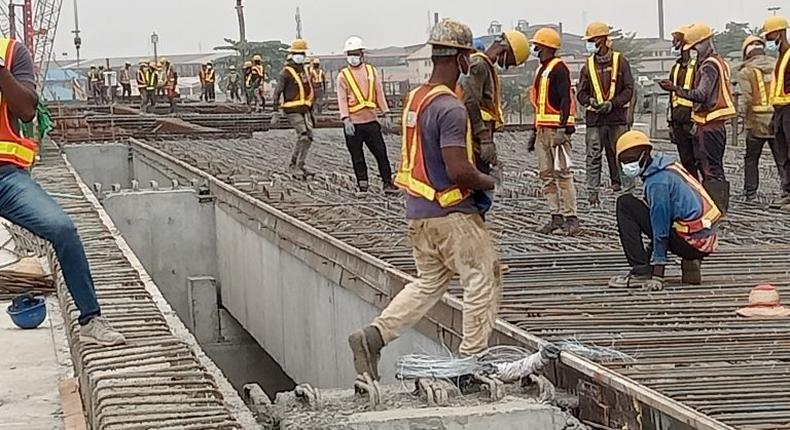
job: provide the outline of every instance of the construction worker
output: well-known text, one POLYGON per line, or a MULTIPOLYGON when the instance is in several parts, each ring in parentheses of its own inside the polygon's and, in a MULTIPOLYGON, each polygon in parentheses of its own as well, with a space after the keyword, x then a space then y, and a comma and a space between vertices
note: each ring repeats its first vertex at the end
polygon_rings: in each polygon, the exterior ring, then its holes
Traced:
POLYGON ((164 91, 164 95, 168 98, 171 113, 175 113, 176 100, 178 96, 177 90, 178 76, 176 71, 167 58, 163 57, 160 62, 162 67, 161 76, 163 80, 161 84, 164 91))
POLYGON ((560 34, 552 28, 546 27, 537 31, 531 41, 534 46, 533 53, 540 62, 530 94, 536 115, 535 122, 536 130, 530 142, 530 149, 537 149, 539 175, 543 183, 543 194, 547 198, 552 219, 537 232, 544 234, 559 232, 574 236, 581 232, 577 215, 576 191, 569 163, 572 151, 570 138, 575 131, 575 117, 576 107, 571 90, 570 70, 556 54, 561 44, 560 34))
POLYGON ((326 92, 326 79, 325 72, 321 69, 320 60, 319 58, 313 58, 310 70, 311 81, 315 92, 315 97, 314 110, 317 114, 321 114, 323 106, 324 99, 326 92))
POLYGON ((304 39, 295 39, 288 50, 290 57, 280 74, 274 94, 274 103, 279 106, 272 118, 272 124, 279 123, 280 110, 284 111, 290 124, 297 134, 297 142, 293 151, 289 166, 289 171, 292 176, 298 179, 306 179, 314 174, 304 167, 309 149, 313 141, 313 132, 314 122, 311 109, 313 102, 313 90, 308 74, 304 67, 308 45, 304 39), (280 105, 281 95, 284 100, 280 105))
POLYGON ((254 98, 256 111, 261 112, 265 109, 265 105, 264 84, 266 79, 265 66, 260 55, 256 54, 253 58, 252 65, 252 84, 254 88, 254 98))
POLYGON ((105 77, 106 73, 105 68, 102 64, 98 69, 99 82, 97 86, 98 94, 98 98, 101 104, 108 104, 108 86, 105 77))
POLYGON ((81 342, 106 346, 122 345, 126 342, 124 336, 113 328, 101 313, 84 248, 74 223, 53 198, 31 176, 29 171, 36 157, 37 143, 20 135, 19 123, 33 121, 36 116, 38 101, 36 89, 34 64, 28 49, 16 40, 2 38, 0 42, 0 122, 0 138, 3 143, 0 147, 0 217, 13 223, 50 242, 59 261, 64 281, 79 313, 79 336, 81 342))
POLYGON ((253 84, 252 63, 251 61, 245 61, 243 65, 242 73, 244 88, 245 101, 248 106, 252 106, 255 99, 255 88, 253 84))
POLYGON ((140 109, 143 113, 148 102, 146 89, 147 83, 146 78, 147 74, 146 71, 148 67, 148 60, 141 59, 138 63, 138 68, 136 76, 136 82, 138 90, 141 100, 141 105, 140 109))
MULTIPOLYGON (((695 145, 696 137, 691 133, 694 127, 691 117, 693 102, 680 96, 675 93, 671 93, 669 124, 671 142, 676 145, 680 160, 686 170, 695 178, 700 178, 699 161, 695 154, 695 145)), ((690 90, 693 86, 697 62, 696 58, 691 58, 691 50, 685 48, 685 32, 690 26, 683 26, 672 32, 672 53, 678 57, 670 72, 670 79, 674 85, 690 90)))
POLYGON ((231 64, 226 78, 227 80, 227 88, 228 96, 231 101, 241 101, 240 94, 240 89, 241 79, 235 65, 231 64))
POLYGON ((694 49, 697 53, 697 69, 694 87, 690 90, 685 89, 668 80, 661 81, 660 85, 664 90, 671 91, 683 98, 693 101, 692 118, 695 125, 699 157, 704 186, 722 212, 726 214, 729 204, 730 186, 725 177, 723 160, 726 144, 726 121, 736 116, 736 109, 733 101, 729 65, 716 51, 713 42, 714 31, 704 23, 697 23, 688 28, 685 34, 685 49, 694 49))
POLYGON ((206 92, 206 101, 213 103, 215 100, 215 88, 216 74, 211 61, 206 63, 206 71, 204 75, 204 80, 206 92))
POLYGON ((122 88, 122 93, 121 97, 124 102, 130 103, 131 99, 131 63, 127 61, 124 66, 119 73, 119 82, 122 88))
POLYGON ((206 78, 207 70, 207 65, 202 63, 201 68, 199 75, 199 80, 201 87, 201 93, 200 100, 206 102, 204 101, 208 101, 207 92, 206 78))
POLYGON ((101 98, 100 92, 101 90, 101 76, 98 71, 95 65, 90 65, 89 71, 87 75, 89 92, 90 96, 96 104, 100 104, 101 98))
MULTIPOLYGON (((771 129, 771 121, 774 112, 770 98, 770 89, 776 62, 774 58, 765 54, 765 42, 759 37, 750 35, 745 40, 742 47, 743 62, 739 69, 738 76, 738 83, 741 90, 741 95, 739 99, 739 116, 744 117, 744 124, 747 135, 744 162, 744 194, 746 201, 752 201, 756 199, 759 186, 759 162, 765 143, 769 145, 779 172, 779 177, 782 178, 784 161, 776 147, 773 133, 771 129)), ((783 190, 785 195, 790 190, 783 190)))
POLYGON ((613 192, 631 192, 634 186, 632 178, 622 177, 615 155, 615 145, 620 136, 628 130, 628 109, 634 92, 634 81, 629 63, 623 55, 611 48, 610 29, 608 23, 594 22, 587 26, 585 34, 586 48, 590 56, 580 72, 577 97, 580 104, 586 108, 586 183, 589 203, 596 207, 600 202, 599 191, 601 183, 602 153, 605 153, 613 192))
POLYGON ((722 214, 702 184, 672 158, 652 151, 653 145, 644 133, 637 131, 629 131, 618 140, 616 149, 618 160, 625 175, 633 178, 641 177, 644 183, 645 202, 630 194, 624 194, 618 197, 616 205, 617 225, 623 250, 631 270, 626 274, 613 277, 608 286, 617 288, 642 287, 653 290, 663 290, 668 251, 682 258, 682 281, 686 284, 701 285, 701 260, 714 252, 718 244, 716 226, 722 214), (651 244, 646 248, 642 238, 643 234, 651 239, 651 244))
POLYGON ((389 109, 383 89, 381 76, 374 66, 366 63, 364 42, 358 36, 352 36, 346 40, 344 48, 347 58, 348 67, 343 68, 338 75, 336 84, 338 105, 341 119, 344 126, 346 144, 350 154, 355 175, 360 192, 367 192, 369 188, 368 174, 363 147, 365 144, 375 157, 385 193, 398 193, 398 189, 392 184, 392 171, 382 133, 382 124, 387 131, 392 129, 392 122, 387 116, 389 109), (381 115, 381 121, 377 116, 377 110, 381 115))
POLYGON ((773 78, 770 90, 770 97, 774 112, 772 122, 778 159, 782 162, 783 196, 773 206, 787 209, 790 204, 790 66, 790 44, 787 38, 787 30, 790 25, 787 19, 781 16, 772 16, 765 20, 761 36, 766 40, 766 51, 770 54, 778 54, 778 60, 773 73, 773 78))
MULTIPOLYGON (((145 113, 152 113, 156 104, 156 90, 158 86, 158 73, 156 69, 157 64, 152 60, 144 69, 143 77, 144 81, 144 85, 145 97, 142 99, 143 101, 141 110, 145 113)), ((141 95, 144 93, 141 89, 141 95)))
MULTIPOLYGON (((492 172, 492 166, 497 165, 496 152, 494 141, 494 132, 504 128, 504 117, 501 104, 500 78, 497 67, 506 68, 523 64, 529 58, 529 42, 524 34, 515 30, 509 30, 496 37, 493 43, 483 52, 475 52, 471 57, 472 61, 469 76, 461 79, 459 88, 461 97, 465 104, 469 113, 474 138, 477 168, 482 172, 487 174, 492 172)), ((492 196, 481 191, 475 194, 476 201, 483 211, 487 212, 492 204, 492 196)), ((495 175, 501 175, 498 168, 495 175)))
POLYGON ((493 190, 496 179, 477 170, 473 162, 474 153, 466 108, 454 92, 459 76, 469 72, 473 49, 472 33, 468 26, 446 18, 432 29, 428 42, 432 47, 433 69, 430 80, 410 93, 403 117, 403 148, 396 184, 407 192, 406 216, 409 221, 408 234, 411 241, 417 269, 417 278, 396 295, 382 313, 369 326, 350 335, 349 342, 356 371, 359 375, 367 374, 374 379, 379 379, 378 365, 381 349, 413 327, 442 298, 455 274, 459 275, 464 294, 463 338, 459 350, 460 356, 472 356, 487 350, 496 319, 502 287, 500 262, 497 250, 472 196, 472 190, 493 190))

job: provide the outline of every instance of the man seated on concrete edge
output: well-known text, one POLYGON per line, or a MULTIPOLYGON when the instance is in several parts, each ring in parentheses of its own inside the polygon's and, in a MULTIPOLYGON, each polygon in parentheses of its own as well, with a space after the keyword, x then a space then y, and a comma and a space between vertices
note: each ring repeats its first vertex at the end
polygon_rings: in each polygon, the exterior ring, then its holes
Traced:
POLYGON ((700 261, 714 251, 719 243, 715 227, 722 214, 707 192, 696 178, 692 177, 677 161, 660 153, 652 154, 652 144, 644 133, 631 130, 618 139, 616 146, 616 155, 625 175, 632 178, 641 177, 644 183, 644 192, 647 203, 628 193, 617 198, 616 213, 619 235, 627 261, 631 268, 629 273, 613 277, 609 283, 610 288, 643 287, 659 291, 664 285, 664 277, 668 250, 682 258, 682 279, 685 284, 701 284, 700 261), (646 250, 641 234, 647 235, 652 241, 646 250))
POLYGON ((19 132, 19 121, 29 122, 35 117, 38 100, 35 85, 34 66, 29 52, 24 45, 13 40, 2 38, 0 44, 0 138, 0 216, 51 242, 60 263, 66 285, 79 311, 80 337, 83 342, 108 346, 125 344, 124 336, 112 328, 101 313, 83 246, 73 223, 63 210, 45 190, 32 179, 29 170, 35 158, 38 145, 33 141, 22 137, 19 132))

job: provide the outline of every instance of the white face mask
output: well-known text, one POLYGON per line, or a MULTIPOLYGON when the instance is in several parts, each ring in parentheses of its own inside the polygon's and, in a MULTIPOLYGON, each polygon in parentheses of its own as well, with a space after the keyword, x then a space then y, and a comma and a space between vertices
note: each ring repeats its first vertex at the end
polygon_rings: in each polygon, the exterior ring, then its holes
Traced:
POLYGON ((303 54, 293 54, 292 59, 295 64, 299 64, 300 65, 304 63, 305 59, 305 55, 303 54))
POLYGON ((765 50, 768 52, 774 53, 778 51, 779 49, 779 43, 775 40, 768 40, 767 42, 766 40, 765 50))
POLYGON ((671 49, 671 55, 675 57, 679 57, 681 55, 682 51, 682 50, 673 46, 671 49))
POLYGON ((355 67, 359 66, 362 62, 362 60, 361 56, 357 55, 347 55, 347 61, 350 66, 355 67))
POLYGON ((598 48, 596 43, 591 41, 587 41, 586 44, 586 49, 589 54, 595 54, 598 52, 598 48))

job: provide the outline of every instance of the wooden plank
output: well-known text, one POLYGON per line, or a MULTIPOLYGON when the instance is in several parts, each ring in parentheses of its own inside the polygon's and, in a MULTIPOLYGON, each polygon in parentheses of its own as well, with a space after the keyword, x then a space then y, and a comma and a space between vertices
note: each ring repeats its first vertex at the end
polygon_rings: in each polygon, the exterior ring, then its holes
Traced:
POLYGON ((58 387, 60 395, 63 413, 65 430, 87 430, 87 425, 85 419, 77 378, 70 378, 59 382, 58 387))

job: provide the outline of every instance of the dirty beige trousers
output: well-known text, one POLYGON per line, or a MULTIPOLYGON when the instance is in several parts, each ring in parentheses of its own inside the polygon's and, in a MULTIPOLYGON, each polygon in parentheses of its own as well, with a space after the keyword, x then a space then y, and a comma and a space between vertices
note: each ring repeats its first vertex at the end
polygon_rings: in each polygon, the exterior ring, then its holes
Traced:
POLYGON ((443 217, 409 221, 408 235, 412 245, 418 276, 393 298, 390 304, 372 324, 379 329, 385 344, 391 342, 417 323, 440 299, 447 289, 452 277, 458 273, 463 291, 463 339, 458 352, 463 356, 474 355, 487 349, 490 336, 493 330, 501 296, 502 286, 500 260, 492 239, 479 214, 452 213, 443 217))
POLYGON ((311 113, 288 113, 287 118, 291 126, 295 131, 297 135, 297 141, 293 151, 289 167, 294 168, 303 169, 311 145, 313 141, 313 121, 311 113))
MULTIPOLYGON (((539 174, 543 185, 543 193, 548 201, 549 208, 552 215, 577 216, 576 192, 572 173, 566 162, 565 158, 560 151, 559 160, 555 160, 555 149, 553 145, 553 141, 555 134, 555 129, 547 128, 538 128, 535 149, 537 154, 539 174), (559 166, 559 170, 554 168, 559 166)), ((567 141, 561 147, 570 156, 572 150, 570 136, 566 135, 567 141)))

